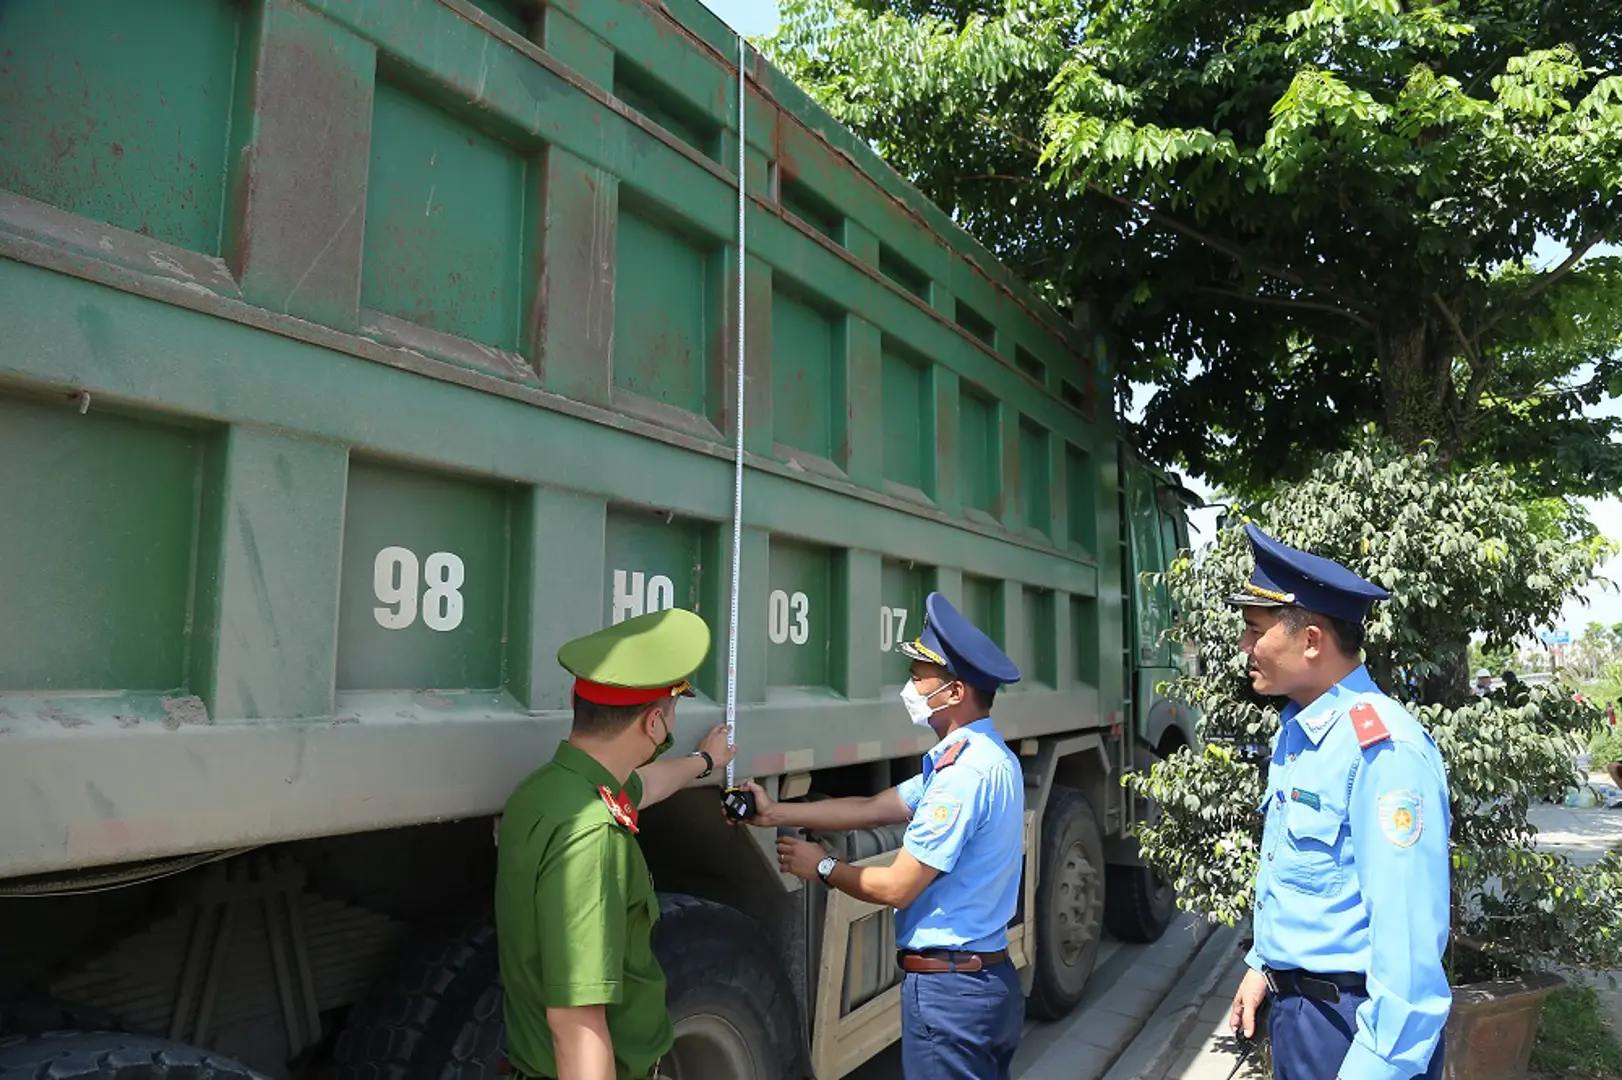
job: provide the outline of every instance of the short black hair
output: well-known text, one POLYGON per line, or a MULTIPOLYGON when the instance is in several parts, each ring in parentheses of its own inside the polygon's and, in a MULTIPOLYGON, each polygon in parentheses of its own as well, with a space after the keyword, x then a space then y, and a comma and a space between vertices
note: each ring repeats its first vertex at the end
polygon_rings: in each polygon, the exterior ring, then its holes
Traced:
POLYGON ((1280 609, 1280 620, 1290 635, 1296 635, 1311 624, 1327 630, 1335 639, 1342 652, 1348 655, 1358 655, 1365 645, 1365 628, 1361 622, 1337 618, 1297 606, 1285 606, 1280 609))
POLYGON ((993 707, 996 694, 996 689, 988 690, 975 687, 966 682, 962 682, 969 693, 976 701, 978 708, 985 710, 988 714, 993 707))
POLYGON ((573 732, 594 737, 612 737, 624 731, 636 718, 658 702, 621 706, 599 704, 575 695, 573 699, 573 732))

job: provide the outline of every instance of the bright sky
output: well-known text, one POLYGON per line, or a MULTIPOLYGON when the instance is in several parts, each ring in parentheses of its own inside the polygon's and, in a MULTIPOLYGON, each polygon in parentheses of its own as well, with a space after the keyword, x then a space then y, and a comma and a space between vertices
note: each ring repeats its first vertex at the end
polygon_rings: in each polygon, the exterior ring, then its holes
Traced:
MULTIPOLYGON (((702 0, 735 30, 747 36, 769 33, 777 27, 779 17, 777 0, 702 0)), ((1563 614, 1561 625, 1573 631, 1574 636, 1590 621, 1599 621, 1609 626, 1622 621, 1622 591, 1612 588, 1596 587, 1588 591, 1589 606, 1575 600, 1563 614)), ((1622 542, 1622 501, 1614 497, 1584 501, 1591 517, 1602 534, 1622 542)), ((1193 522, 1197 541, 1208 539, 1215 524, 1216 510, 1196 511, 1193 522)), ((1597 415, 1622 415, 1622 401, 1609 400, 1593 412, 1597 415)), ((1555 245, 1543 245, 1539 256, 1552 264, 1564 255, 1555 245)), ((1605 566, 1606 575, 1622 583, 1622 558, 1605 566)), ((1203 495, 1209 495, 1209 489, 1196 477, 1189 477, 1190 486, 1203 495)), ((1132 407, 1136 413, 1148 399, 1141 387, 1132 407)))
POLYGON ((736 31, 746 36, 768 33, 775 29, 778 22, 778 5, 776 0, 702 0, 706 5, 736 31))

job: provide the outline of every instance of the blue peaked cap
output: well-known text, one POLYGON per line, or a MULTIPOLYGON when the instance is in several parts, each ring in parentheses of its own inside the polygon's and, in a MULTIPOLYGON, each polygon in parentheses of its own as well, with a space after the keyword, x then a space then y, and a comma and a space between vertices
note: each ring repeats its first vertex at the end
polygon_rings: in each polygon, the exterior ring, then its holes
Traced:
POLYGON ((1344 621, 1362 623, 1372 602, 1390 599, 1388 592, 1331 560, 1292 548, 1269 536, 1254 524, 1247 524, 1246 529, 1256 566, 1243 591, 1227 598, 1227 604, 1237 607, 1261 607, 1296 606, 1344 621))
POLYGON ((926 616, 923 628, 917 638, 898 647, 900 652, 912 659, 937 664, 962 681, 982 691, 994 692, 1003 684, 1018 682, 1021 677, 1019 669, 988 636, 954 608, 939 592, 931 592, 926 599, 926 616))

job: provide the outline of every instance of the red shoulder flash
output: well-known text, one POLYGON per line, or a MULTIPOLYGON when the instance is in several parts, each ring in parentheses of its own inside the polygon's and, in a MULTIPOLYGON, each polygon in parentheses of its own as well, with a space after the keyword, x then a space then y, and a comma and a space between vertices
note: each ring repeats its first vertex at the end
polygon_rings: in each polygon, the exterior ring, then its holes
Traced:
POLYGON ((1361 749, 1366 749, 1382 741, 1389 740, 1391 735, 1373 706, 1365 702, 1356 705, 1349 711, 1361 749))
POLYGON ((617 796, 605 786, 599 786, 598 790, 614 821, 634 835, 638 830, 636 808, 622 790, 617 796))
POLYGON ((960 757, 967 744, 968 739, 960 739, 945 750, 936 761, 934 767, 934 771, 938 771, 951 765, 960 757))

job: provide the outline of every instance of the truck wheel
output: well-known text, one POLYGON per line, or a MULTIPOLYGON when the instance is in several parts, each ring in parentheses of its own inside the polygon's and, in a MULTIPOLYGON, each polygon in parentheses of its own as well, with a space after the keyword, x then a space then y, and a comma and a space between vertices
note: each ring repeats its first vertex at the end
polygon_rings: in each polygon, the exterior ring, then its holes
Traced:
POLYGON ((16 1036, 0 1039, 0 1080, 33 1080, 46 1076, 54 1080, 267 1080, 263 1075, 234 1060, 203 1049, 154 1037, 115 1033, 56 1032, 36 1037, 16 1036))
POLYGON ((1156 941, 1161 937, 1176 911, 1176 891, 1148 866, 1113 865, 1108 867, 1105 914, 1105 924, 1111 934, 1123 941, 1145 943, 1156 941))
POLYGON ((95 1008, 48 998, 0 1002, 0 1036, 24 1036, 35 1037, 52 1032, 126 1032, 131 1030, 113 1015, 95 1008))
MULTIPOLYGON (((729 907, 680 894, 660 894, 661 918, 655 929, 654 948, 667 979, 667 1006, 675 1030, 676 1044, 661 1066, 661 1077, 670 1080, 780 1080, 805 1074, 800 1065, 800 1026, 790 986, 754 921, 729 907)), ((502 991, 498 981, 484 992, 451 1048, 450 1059, 436 1080, 497 1080, 503 1075, 505 1055, 502 991)))
POLYGON ((667 980, 667 1002, 676 1036, 676 1045, 661 1071, 672 1080, 750 1080, 799 1076, 801 1030, 792 989, 757 923, 730 907, 680 894, 661 895, 661 918, 655 929, 654 946, 667 980))
POLYGON ((402 952, 396 964, 352 1010, 332 1053, 338 1080, 403 1080, 436 1075, 476 999, 497 978, 498 962, 494 924, 488 911, 459 917, 438 930, 417 936, 402 952))
POLYGON ((1065 1017, 1079 1002, 1097 957, 1104 904, 1104 864, 1102 838, 1090 805, 1080 791, 1055 784, 1051 789, 1043 818, 1035 910, 1037 933, 1034 979, 1026 1011, 1037 1018, 1055 1020, 1065 1017))

